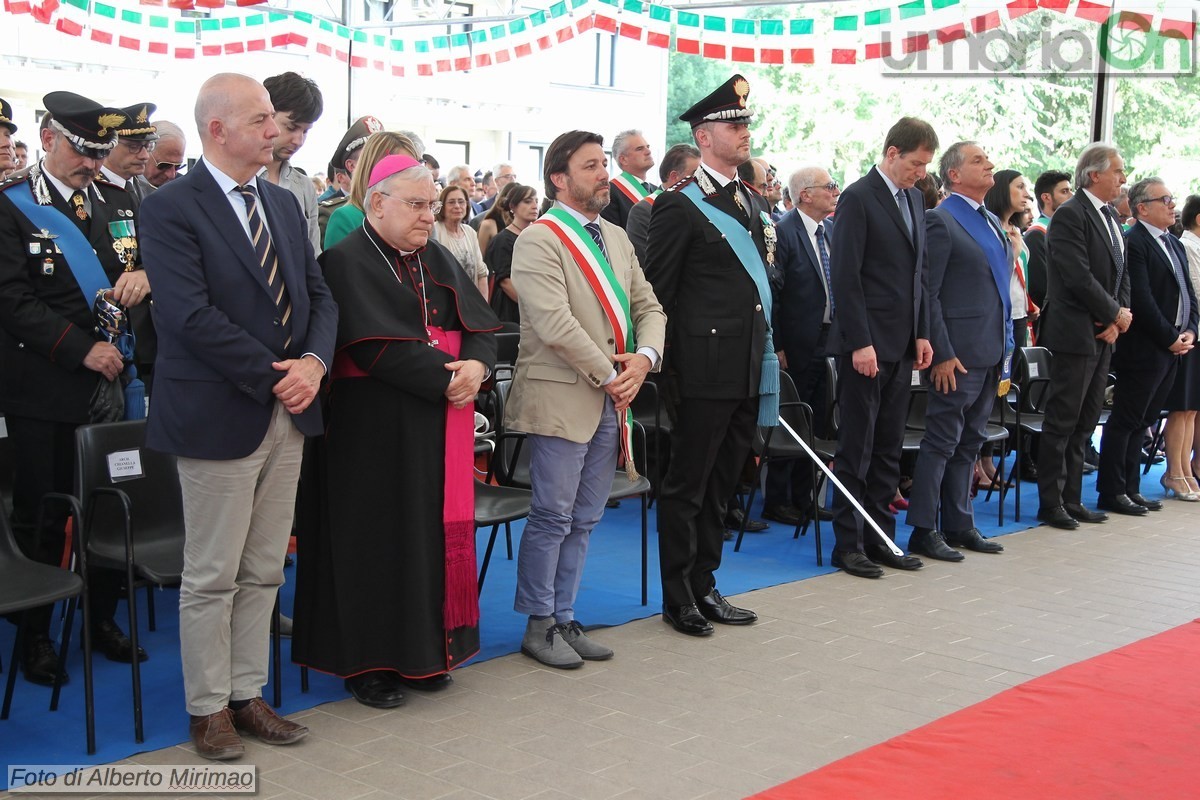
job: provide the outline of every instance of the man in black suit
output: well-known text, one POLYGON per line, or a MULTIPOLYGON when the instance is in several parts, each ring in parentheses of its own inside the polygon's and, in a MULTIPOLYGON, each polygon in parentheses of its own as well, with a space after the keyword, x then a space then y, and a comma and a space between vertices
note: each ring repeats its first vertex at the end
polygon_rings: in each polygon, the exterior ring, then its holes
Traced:
POLYGON ((998 219, 982 205, 986 192, 994 186, 993 165, 980 145, 965 140, 946 148, 938 168, 949 197, 925 215, 929 269, 929 331, 934 354, 925 428, 915 469, 907 523, 915 527, 909 543, 910 551, 940 560, 959 562, 965 557, 946 543, 990 554, 1004 550, 999 543, 987 541, 975 526, 970 491, 974 469, 994 402, 1001 363, 1012 334, 1010 287, 1012 252, 998 219), (942 531, 937 525, 940 508, 942 531))
MULTIPOLYGON (((692 176, 699 164, 700 152, 691 144, 677 144, 668 149, 659 167, 659 175, 665 190, 671 190, 675 185, 692 176)), ((647 241, 652 210, 655 201, 662 190, 656 190, 633 206, 630 210, 626 223, 626 231, 635 250, 639 263, 644 269, 647 262, 647 241)))
POLYGON ((1113 345, 1131 323, 1130 288, 1119 221, 1109 203, 1117 198, 1126 179, 1123 159, 1114 146, 1095 142, 1084 149, 1075 170, 1076 194, 1057 209, 1048 232, 1047 291, 1039 342, 1050 349, 1055 358, 1047 392, 1043 430, 1039 445, 1038 480, 1040 503, 1038 518, 1055 528, 1074 529, 1082 522, 1103 522, 1108 515, 1085 508, 1080 498, 1085 448, 1095 430, 1100 415, 1113 345))
POLYGON ((1175 202, 1161 178, 1151 176, 1136 183, 1129 192, 1130 206, 1137 223, 1128 231, 1126 272, 1129 280, 1133 322, 1113 352, 1112 364, 1117 377, 1112 411, 1103 433, 1097 486, 1099 493, 1098 506, 1119 513, 1139 516, 1162 507, 1161 501, 1145 498, 1140 492, 1142 432, 1157 420, 1175 377, 1180 358, 1194 348, 1198 318, 1197 300, 1188 273, 1186 252, 1181 242, 1167 230, 1175 223, 1175 202))
MULTIPOLYGON (((924 208, 922 194, 912 186, 924 176, 938 146, 937 136, 929 123, 907 116, 892 126, 885 139, 882 160, 864 177, 847 187, 840 196, 831 257, 834 314, 828 350, 838 356, 840 433, 834 473, 890 538, 894 538, 895 520, 888 508, 899 483, 901 454, 912 372, 929 367, 932 355, 928 329, 924 208)), ((899 569, 920 569, 923 563, 913 556, 897 555, 876 540, 875 531, 864 531, 865 522, 840 494, 835 500, 833 525, 837 539, 832 563, 855 576, 875 578, 884 574, 877 561, 899 569)))
MULTIPOLYGON (((42 496, 48 492, 73 493, 75 428, 90 421, 89 402, 101 381, 114 381, 125 366, 119 349, 96 335, 93 308, 96 290, 111 288, 111 299, 130 309, 145 301, 148 289, 137 248, 132 197, 120 187, 95 178, 105 158, 113 148, 126 114, 69 92, 51 92, 42 100, 48 112, 40 134, 45 159, 0 184, 0 401, 14 450, 13 530, 24 553, 39 562, 58 565, 63 555, 65 515, 53 514, 39 530, 36 525, 42 496)), ((123 576, 115 570, 89 570, 93 645, 111 660, 132 661, 133 645, 113 620, 123 576)), ((51 609, 48 605, 29 613, 21 666, 28 681, 52 685, 58 661, 48 637, 51 609)))
POLYGON ((640 130, 630 130, 619 132, 612 141, 612 153, 619 173, 610 180, 612 200, 601 213, 602 217, 624 229, 627 225, 629 213, 633 206, 659 189, 647 180, 648 172, 655 163, 650 146, 640 130))
POLYGON ((770 335, 771 291, 767 275, 774 256, 775 233, 764 200, 735 177, 738 165, 750 158, 749 82, 739 74, 680 116, 691 125, 702 163, 689 182, 656 198, 650 224, 646 273, 668 317, 666 365, 669 370, 667 396, 674 415, 670 462, 660 493, 658 519, 665 620, 682 633, 701 636, 713 633, 709 620, 726 624, 749 624, 758 619, 753 612, 733 607, 717 591, 714 573, 720 566, 726 506, 748 454, 755 424, 777 424, 778 363, 770 335))
MULTIPOLYGON (((797 204, 778 221, 776 262, 783 276, 783 284, 775 306, 774 325, 776 349, 781 352, 781 363, 795 384, 800 400, 813 407, 815 432, 825 436, 823 425, 826 412, 826 345, 833 316, 830 289, 832 218, 840 193, 838 184, 825 169, 817 166, 806 166, 794 172, 789 180, 789 192, 797 204)), ((805 464, 783 461, 773 462, 767 473, 763 518, 794 526, 810 514, 813 489, 811 469, 805 464)))

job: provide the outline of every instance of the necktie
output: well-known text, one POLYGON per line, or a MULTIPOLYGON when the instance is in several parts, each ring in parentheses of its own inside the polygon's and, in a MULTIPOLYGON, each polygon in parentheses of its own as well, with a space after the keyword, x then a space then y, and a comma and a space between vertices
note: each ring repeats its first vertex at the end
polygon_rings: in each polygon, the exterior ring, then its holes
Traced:
POLYGON ((977 210, 980 215, 987 223, 989 227, 999 238, 1002 244, 1007 242, 1007 238, 999 228, 994 223, 985 206, 980 205, 977 210))
POLYGON ((1119 289, 1125 268, 1122 245, 1119 230, 1116 223, 1115 212, 1110 206, 1106 205, 1102 207, 1102 213, 1106 220, 1110 235, 1110 248, 1117 267, 1116 278, 1113 289, 1114 298, 1119 294, 1119 289))
POLYGON ((735 180, 726 185, 726 189, 729 194, 740 211, 745 214, 746 210, 737 187, 738 182, 735 180))
POLYGON ((271 236, 264 223, 259 207, 257 195, 253 186, 246 185, 236 187, 245 200, 251 239, 259 264, 263 270, 276 307, 281 313, 280 319, 285 333, 285 350, 291 343, 290 318, 291 310, 290 299, 281 272, 277 255, 271 236))
POLYGON ((898 209, 906 227, 910 240, 913 238, 913 225, 911 213, 907 196, 903 190, 897 190, 895 197, 896 197, 898 209))
POLYGON ((76 190, 71 196, 70 201, 78 220, 86 223, 89 219, 89 215, 85 205, 85 199, 82 191, 76 190))
POLYGON ((1180 328, 1186 326, 1190 316, 1190 299, 1187 292, 1187 283, 1189 279, 1184 265, 1168 234, 1162 234, 1161 239, 1171 257, 1175 278, 1179 288, 1181 319, 1180 328))
POLYGON ((830 261, 828 251, 825 240, 823 224, 818 224, 816 228, 816 232, 815 236, 820 260, 825 279, 830 319, 832 319, 834 311, 834 305, 831 282, 830 261))
POLYGON ((588 232, 600 251, 604 256, 607 261, 608 257, 598 222, 589 222, 583 226, 588 232))

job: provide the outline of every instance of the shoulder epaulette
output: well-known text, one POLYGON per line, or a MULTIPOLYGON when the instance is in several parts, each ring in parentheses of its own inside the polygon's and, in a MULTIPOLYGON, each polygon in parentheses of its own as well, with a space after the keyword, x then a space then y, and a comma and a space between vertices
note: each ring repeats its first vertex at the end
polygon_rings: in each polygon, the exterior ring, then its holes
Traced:
POLYGON ((695 181, 694 174, 681 179, 666 189, 665 191, 677 191, 687 185, 687 184, 695 181))

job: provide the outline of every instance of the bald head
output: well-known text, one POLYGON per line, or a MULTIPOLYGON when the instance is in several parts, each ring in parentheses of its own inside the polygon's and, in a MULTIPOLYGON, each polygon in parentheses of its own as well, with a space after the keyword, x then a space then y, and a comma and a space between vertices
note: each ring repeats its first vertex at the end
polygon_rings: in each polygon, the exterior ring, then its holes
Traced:
POLYGON ((195 105, 195 115, 205 159, 231 177, 244 184, 263 166, 269 165, 272 160, 273 140, 281 133, 274 120, 274 111, 269 94, 262 84, 247 76, 234 73, 220 73, 208 79, 200 88, 195 105))

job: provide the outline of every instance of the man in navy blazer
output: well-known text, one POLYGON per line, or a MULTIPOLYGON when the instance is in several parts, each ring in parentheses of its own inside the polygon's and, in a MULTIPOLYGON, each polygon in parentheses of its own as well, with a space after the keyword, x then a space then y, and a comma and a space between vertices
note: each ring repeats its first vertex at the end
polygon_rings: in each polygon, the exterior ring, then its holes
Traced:
POLYGON ((986 436, 987 421, 995 400, 1000 367, 1012 329, 1009 287, 1013 262, 1012 252, 998 219, 983 206, 984 195, 994 185, 993 165, 980 145, 966 140, 949 146, 941 157, 939 171, 950 196, 925 216, 929 270, 929 334, 934 353, 925 428, 915 469, 907 523, 915 527, 908 546, 911 552, 946 561, 962 561, 964 556, 946 543, 992 554, 1003 550, 999 543, 987 541, 975 527, 970 492, 974 465, 986 436), (936 527, 940 505, 942 530, 936 527))
MULTIPOLYGON (((895 520, 888 508, 897 489, 912 370, 928 368, 932 357, 928 328, 924 210, 922 194, 912 187, 923 176, 938 147, 937 135, 927 122, 904 116, 888 131, 880 163, 843 191, 839 201, 831 255, 834 315, 828 350, 838 356, 840 426, 834 473, 889 538, 894 538, 895 520)), ((864 532, 864 521, 840 494, 835 501, 833 525, 837 540, 832 562, 847 572, 860 577, 878 578, 884 573, 874 560, 899 569, 919 569, 923 562, 912 556, 897 556, 876 539, 875 531, 864 532)))
POLYGON ((213 759, 239 758, 244 749, 236 730, 250 732, 266 743, 287 744, 303 738, 307 728, 276 716, 260 695, 266 681, 269 625, 290 533, 304 436, 322 432, 320 409, 313 401, 333 352, 338 312, 315 260, 302 211, 292 193, 256 177, 272 158, 272 140, 279 135, 267 89, 249 77, 228 73, 212 76, 200 89, 195 111, 205 156, 186 176, 163 187, 142 205, 142 242, 155 294, 155 320, 159 335, 155 395, 148 421, 147 446, 177 455, 187 531, 179 609, 182 664, 191 737, 200 755, 213 759))
POLYGON ((1046 397, 1044 424, 1038 450, 1039 519, 1055 528, 1074 529, 1082 522, 1103 522, 1108 516, 1084 507, 1081 499, 1084 452, 1099 421, 1114 343, 1131 326, 1130 284, 1119 221, 1110 203, 1117 198, 1126 179, 1124 161, 1116 148, 1100 142, 1088 145, 1080 155, 1075 172, 1076 194, 1057 209, 1047 235, 1047 294, 1038 341, 1055 356, 1046 397))
POLYGON ((1117 512, 1140 516, 1162 503, 1144 497, 1140 492, 1142 431, 1157 421, 1175 377, 1181 355, 1188 353, 1195 343, 1198 318, 1197 300, 1189 277, 1185 247, 1168 230, 1175 220, 1175 201, 1160 177, 1149 177, 1136 183, 1130 190, 1130 208, 1137 222, 1127 233, 1127 272, 1130 284, 1132 323, 1114 350, 1112 365, 1117 377, 1112 410, 1102 438, 1097 485, 1101 506, 1117 512))
MULTIPOLYGON (((833 315, 830 290, 830 257, 833 223, 830 216, 835 210, 840 192, 827 170, 816 166, 807 166, 795 171, 789 179, 789 191, 797 203, 776 225, 777 238, 776 263, 783 276, 783 284, 776 303, 773 324, 775 346, 782 354, 781 362, 796 386, 800 400, 810 405, 814 413, 814 428, 818 435, 826 435, 823 425, 826 412, 826 345, 833 315)), ((773 463, 767 474, 763 518, 794 525, 811 515, 812 473, 806 466, 784 461, 773 463)))

